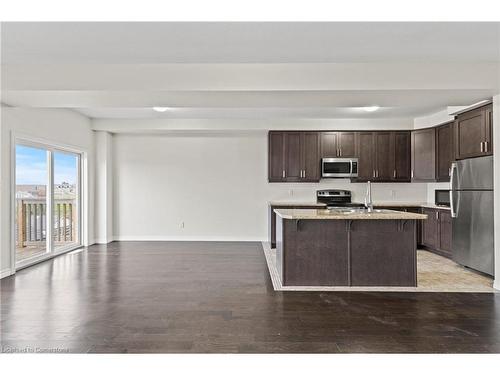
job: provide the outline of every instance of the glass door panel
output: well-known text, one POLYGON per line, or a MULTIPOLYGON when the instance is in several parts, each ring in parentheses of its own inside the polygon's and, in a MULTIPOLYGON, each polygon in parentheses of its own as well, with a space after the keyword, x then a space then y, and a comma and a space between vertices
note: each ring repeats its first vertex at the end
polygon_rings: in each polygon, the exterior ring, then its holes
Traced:
POLYGON ((16 249, 16 262, 21 262, 42 255, 48 251, 47 242, 47 229, 46 225, 47 221, 47 187, 49 179, 49 158, 48 151, 40 148, 31 147, 17 144, 15 151, 16 174, 15 207, 15 227, 16 249))
POLYGON ((53 208, 53 228, 52 232, 54 252, 66 247, 76 245, 80 243, 79 238, 79 174, 80 156, 77 154, 55 151, 53 153, 53 195, 54 199, 53 208))

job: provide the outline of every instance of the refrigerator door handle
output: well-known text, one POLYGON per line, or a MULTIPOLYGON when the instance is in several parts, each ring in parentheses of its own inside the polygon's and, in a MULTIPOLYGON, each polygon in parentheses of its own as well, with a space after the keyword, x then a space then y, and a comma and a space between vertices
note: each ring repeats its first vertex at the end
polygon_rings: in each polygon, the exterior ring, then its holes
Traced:
POLYGON ((453 162, 450 169, 450 192, 449 190, 450 198, 451 218, 456 218, 458 213, 455 209, 455 201, 454 197, 455 193, 454 188, 456 187, 454 186, 456 173, 457 169, 457 163, 453 162))
POLYGON ((457 170, 457 166, 456 162, 454 162, 451 164, 450 173, 450 191, 454 189, 454 183, 455 175, 457 170))
POLYGON ((449 190, 450 198, 450 202, 451 216, 452 218, 456 218, 457 216, 457 212, 455 209, 455 205, 454 194, 457 193, 458 195, 458 191, 449 190))

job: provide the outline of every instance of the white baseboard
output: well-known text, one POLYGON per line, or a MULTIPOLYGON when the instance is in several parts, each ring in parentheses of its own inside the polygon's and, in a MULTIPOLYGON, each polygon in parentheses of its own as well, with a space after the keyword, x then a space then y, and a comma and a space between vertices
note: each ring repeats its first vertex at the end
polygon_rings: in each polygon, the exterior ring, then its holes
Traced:
POLYGON ((112 242, 115 241, 115 238, 113 237, 106 239, 95 239, 93 244, 107 244, 112 242))
POLYGON ((15 272, 15 271, 10 269, 7 269, 0 271, 0 279, 5 278, 3 277, 7 277, 14 274, 15 272))
POLYGON ((499 290, 500 290, 500 281, 499 279, 495 279, 493 284, 493 288, 499 290))
POLYGON ((163 236, 118 236, 114 237, 114 241, 182 241, 186 242, 191 241, 221 242, 260 242, 267 241, 267 239, 260 238, 252 238, 230 237, 207 237, 203 236, 187 237, 163 236))

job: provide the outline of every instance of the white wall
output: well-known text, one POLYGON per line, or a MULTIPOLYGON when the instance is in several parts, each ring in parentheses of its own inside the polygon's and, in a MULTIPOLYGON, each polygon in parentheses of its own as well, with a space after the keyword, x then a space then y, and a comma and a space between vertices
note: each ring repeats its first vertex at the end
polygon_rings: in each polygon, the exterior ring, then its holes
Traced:
MULTIPOLYGON (((500 152, 497 151, 500 150, 500 131, 498 130, 500 125, 500 94, 493 97, 493 125, 494 123, 493 136, 494 162, 494 234, 495 256, 495 278, 494 287, 500 290, 500 152)), ((498 78, 500 81, 500 74, 498 78)))
POLYGON ((96 131, 94 135, 96 161, 95 164, 95 173, 96 177, 95 188, 95 241, 98 243, 110 243, 113 239, 113 193, 112 134, 107 132, 96 131))
POLYGON ((92 243, 94 236, 93 224, 94 178, 94 162, 93 133, 90 129, 90 119, 71 110, 59 109, 35 109, 2 107, 1 122, 1 144, 0 149, 1 161, 0 208, 1 206, 0 229, 0 269, 2 277, 13 270, 10 269, 11 263, 11 214, 10 210, 11 198, 11 132, 20 133, 59 144, 67 145, 77 149, 84 149, 88 151, 88 169, 89 175, 88 208, 89 226, 84 242, 92 243))
MULTIPOLYGON (((231 240, 263 240, 267 238, 267 201, 275 200, 315 201, 315 190, 322 188, 345 188, 353 191, 354 200, 363 201, 366 184, 352 184, 347 180, 330 180, 319 183, 287 184, 267 183, 267 132, 262 132, 231 134, 137 135, 118 134, 113 136, 114 170, 114 236, 120 240, 140 239, 231 240)), ((427 201, 427 184, 409 184, 375 184, 373 191, 374 200, 427 201)))

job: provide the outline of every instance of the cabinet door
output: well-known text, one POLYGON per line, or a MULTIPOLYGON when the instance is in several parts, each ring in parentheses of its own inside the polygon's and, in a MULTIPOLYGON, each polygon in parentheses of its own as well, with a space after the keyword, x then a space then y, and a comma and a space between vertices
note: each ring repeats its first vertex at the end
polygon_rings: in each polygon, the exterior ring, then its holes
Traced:
POLYGON ((282 132, 269 132, 268 151, 268 178, 269 182, 280 182, 284 180, 285 167, 284 162, 284 150, 285 134, 282 132))
POLYGON ((410 132, 394 132, 394 165, 393 180, 398 181, 405 181, 409 182, 411 178, 411 139, 410 132))
POLYGON ((435 181, 435 128, 431 128, 429 129, 417 130, 412 132, 412 180, 417 181, 435 181))
POLYGON ((338 142, 339 156, 348 158, 349 157, 357 157, 356 146, 356 132, 339 132, 337 136, 338 142))
POLYGON ((425 208, 423 210, 423 214, 426 214, 428 217, 424 222, 422 226, 422 244, 432 249, 436 249, 438 246, 438 227, 437 210, 425 208))
MULTIPOLYGON (((416 243, 417 247, 422 244, 422 230, 423 220, 416 220, 416 243)), ((418 207, 408 207, 406 212, 419 213, 423 213, 422 208, 418 207)))
POLYGON ((301 177, 302 163, 301 132, 286 132, 285 135, 285 181, 300 181, 301 177))
POLYGON ((319 150, 320 146, 319 142, 319 134, 314 132, 306 132, 302 134, 302 159, 303 157, 302 168, 303 172, 302 181, 313 182, 319 181, 320 177, 320 157, 319 150))
POLYGON ((375 141, 375 164, 376 162, 375 171, 375 176, 376 180, 383 181, 387 181, 393 179, 394 163, 394 147, 392 141, 392 132, 376 132, 374 137, 375 141))
POLYGON ((452 247, 452 222, 451 215, 450 211, 446 210, 439 210, 439 250, 449 254, 451 257, 452 247))
POLYGON ((484 137, 485 145, 483 150, 484 150, 483 154, 486 155, 493 155, 493 144, 492 140, 493 122, 493 114, 492 105, 490 105, 485 108, 485 126, 484 137))
POLYGON ((359 132, 358 137, 357 145, 359 162, 358 163, 358 179, 356 180, 362 181, 373 180, 375 179, 374 150, 374 137, 372 132, 359 132))
POLYGON ((444 182, 449 181, 450 177, 450 171, 451 165, 454 159, 453 144, 453 121, 436 128, 437 159, 436 176, 437 181, 444 182))
POLYGON ((474 110, 458 115, 455 122, 455 153, 456 159, 461 159, 480 156, 484 155, 483 148, 483 143, 485 140, 486 114, 485 110, 482 107, 474 110))
POLYGON ((321 135, 321 158, 335 158, 339 156, 338 147, 338 134, 340 133, 334 132, 322 132, 321 135))

